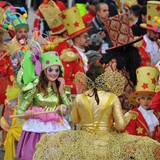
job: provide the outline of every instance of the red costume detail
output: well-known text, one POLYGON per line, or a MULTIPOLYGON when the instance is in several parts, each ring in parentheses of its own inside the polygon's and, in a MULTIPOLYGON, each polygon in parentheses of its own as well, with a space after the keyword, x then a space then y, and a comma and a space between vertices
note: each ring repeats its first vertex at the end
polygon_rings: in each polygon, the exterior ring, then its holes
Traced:
POLYGON ((148 84, 147 83, 143 83, 142 88, 144 89, 148 88, 148 84))
POLYGON ((148 54, 145 50, 146 46, 146 42, 143 40, 142 39, 142 44, 140 48, 139 49, 139 53, 141 57, 142 63, 141 61, 141 66, 149 66, 150 64, 150 57, 149 52, 148 54))
POLYGON ((15 77, 14 76, 12 65, 11 60, 9 55, 4 55, 8 52, 4 50, 1 54, 0 52, 0 104, 3 104, 5 99, 6 99, 5 93, 6 93, 7 86, 13 83, 12 82, 11 76, 15 77))
POLYGON ((157 6, 156 10, 159 11, 160 11, 160 6, 157 6))
POLYGON ((149 14, 148 16, 148 20, 151 20, 151 16, 149 14))
POLYGON ((82 18, 85 25, 87 27, 91 21, 92 21, 96 14, 96 12, 95 12, 90 9, 89 9, 88 13, 83 16, 82 18))
POLYGON ((152 99, 152 102, 150 107, 154 110, 158 112, 160 112, 160 91, 156 93, 152 99))
MULTIPOLYGON (((147 136, 154 139, 159 141, 160 143, 160 139, 157 136, 158 131, 160 131, 160 125, 158 125, 156 126, 154 131, 152 135, 152 137, 151 137, 149 132, 149 128, 146 121, 140 111, 136 108, 135 108, 131 110, 130 113, 137 114, 136 118, 131 119, 129 123, 127 125, 124 130, 124 132, 128 133, 132 135, 143 136, 147 136)), ((155 115, 160 122, 160 114, 156 112, 154 112, 155 115)))
POLYGON ((72 94, 76 94, 76 87, 74 82, 75 76, 75 75, 78 71, 83 72, 84 72, 84 63, 81 57, 78 52, 74 47, 75 46, 71 46, 70 48, 75 54, 79 56, 80 57, 75 60, 70 62, 62 61, 62 63, 65 69, 64 77, 66 84, 66 85, 70 85, 71 87, 71 92, 72 94))
POLYGON ((156 84, 156 80, 157 79, 153 78, 151 79, 153 84, 156 84))
POLYGON ((79 27, 79 23, 76 21, 74 24, 75 27, 79 27))
POLYGON ((64 14, 63 14, 60 16, 64 19, 66 19, 66 15, 64 14))

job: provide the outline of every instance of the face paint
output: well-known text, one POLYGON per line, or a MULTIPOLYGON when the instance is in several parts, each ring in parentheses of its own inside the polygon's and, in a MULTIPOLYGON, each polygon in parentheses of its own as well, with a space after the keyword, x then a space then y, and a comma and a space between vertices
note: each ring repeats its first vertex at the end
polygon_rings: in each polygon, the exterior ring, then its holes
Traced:
POLYGON ((60 69, 59 66, 51 66, 47 68, 46 69, 46 77, 47 77, 49 81, 54 81, 58 78, 60 73, 60 69))
POLYGON ((55 68, 52 66, 47 68, 47 72, 49 75, 54 74, 59 74, 59 67, 57 68, 55 68))

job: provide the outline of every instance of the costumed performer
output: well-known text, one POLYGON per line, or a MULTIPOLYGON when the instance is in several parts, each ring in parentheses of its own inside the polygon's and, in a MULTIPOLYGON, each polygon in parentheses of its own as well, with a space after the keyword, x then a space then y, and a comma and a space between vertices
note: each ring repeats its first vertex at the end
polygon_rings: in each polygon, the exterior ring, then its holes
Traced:
POLYGON ((152 98, 156 92, 155 91, 156 86, 158 81, 159 73, 159 72, 155 67, 145 66, 143 67, 139 67, 136 71, 137 77, 137 81, 136 90, 130 94, 128 100, 129 98, 130 103, 134 105, 136 107, 125 114, 126 128, 125 126, 124 132, 129 134, 143 136, 147 136, 156 140, 160 142, 160 138, 157 137, 157 134, 160 130, 160 112, 155 111, 150 108, 150 106, 152 98))
MULTIPOLYGON (((72 43, 68 40, 65 40, 68 38, 66 29, 65 28, 59 16, 59 15, 61 12, 61 11, 54 1, 50 1, 48 4, 42 5, 40 7, 41 11, 43 14, 43 16, 47 23, 51 31, 47 34, 46 40, 51 44, 51 48, 50 46, 51 49, 53 44, 55 48, 53 49, 56 51, 61 55, 61 51, 68 48, 71 44, 72 43)), ((45 51, 49 48, 48 47, 44 47, 45 51)))
POLYGON ((21 66, 21 61, 22 61, 25 54, 28 46, 27 41, 28 37, 29 27, 27 17, 28 17, 27 12, 24 7, 18 7, 10 6, 5 12, 4 16, 3 14, 4 19, 3 23, 5 28, 9 30, 14 30, 15 34, 15 35, 12 40, 8 42, 9 45, 11 49, 11 55, 12 63, 14 70, 15 75, 17 75, 19 70, 21 66), (17 9, 19 9, 23 14, 16 12, 17 9))
MULTIPOLYGON (((1 119, 2 128, 6 131, 8 132, 6 138, 4 145, 5 150, 4 159, 5 160, 11 160, 15 158, 16 158, 15 142, 18 141, 19 141, 22 131, 22 127, 25 121, 24 118, 22 122, 22 120, 18 118, 12 118, 9 116, 14 115, 15 115, 18 107, 19 105, 18 103, 23 96, 22 91, 21 93, 22 88, 31 83, 37 82, 37 79, 39 74, 36 72, 38 74, 35 74, 35 69, 37 65, 34 65, 31 59, 31 55, 33 57, 36 55, 33 55, 31 51, 35 42, 34 39, 36 40, 38 39, 42 43, 39 45, 46 45, 46 42, 42 37, 35 37, 34 32, 33 37, 33 39, 27 41, 28 47, 29 47, 26 51, 26 55, 25 53, 24 58, 21 62, 21 67, 19 71, 16 79, 16 83, 13 84, 15 85, 9 86, 7 87, 6 94, 7 98, 5 101, 5 109, 3 117, 1 119)), ((35 63, 37 64, 38 60, 39 59, 37 59, 35 63)), ((38 58, 38 54, 37 57, 38 58)))
POLYGON ((83 72, 85 73, 88 69, 88 61, 87 57, 85 53, 85 49, 89 46, 89 37, 87 31, 91 29, 93 27, 88 27, 86 28, 84 23, 83 22, 82 17, 81 17, 77 7, 75 6, 72 7, 67 9, 60 14, 60 18, 68 33, 69 37, 73 42, 73 44, 70 48, 66 49, 62 49, 64 50, 60 53, 60 58, 65 69, 65 73, 64 77, 66 84, 71 86, 71 92, 72 94, 76 94, 75 77, 75 75, 78 71, 83 72))
MULTIPOLYGON (((61 106, 63 108, 67 106, 64 111, 68 109, 70 111, 71 104, 66 92, 65 87, 65 82, 63 77, 64 73, 64 69, 62 65, 57 52, 51 51, 53 52, 47 52, 42 55, 42 69, 38 78, 32 83, 30 83, 23 88, 21 92, 22 96, 20 100, 20 105, 18 108, 17 113, 18 115, 24 113, 27 119, 23 126, 23 130, 21 136, 17 149, 17 157, 29 160, 32 160, 35 149, 35 144, 39 141, 42 134, 47 133, 54 134, 60 131, 65 130, 69 130, 70 127, 67 121, 63 117, 66 113, 61 110, 61 106), (43 115, 33 116, 35 112, 52 111, 56 111, 60 109, 59 114, 55 113, 45 114, 43 115), (32 106, 32 109, 28 109, 32 106)), ((36 57, 40 56, 40 52, 36 49, 33 53, 34 55, 31 56, 32 62, 34 62, 36 57)), ((36 64, 40 62, 36 61, 35 67, 35 74, 40 67, 37 67, 36 64)))
MULTIPOLYGON (((12 85, 13 82, 15 78, 14 77, 13 69, 11 61, 10 52, 10 48, 4 43, 4 39, 6 31, 3 27, 3 23, 2 25, 4 11, 1 7, 0 10, 0 118, 2 117, 3 113, 4 106, 4 102, 6 98, 6 94, 5 96, 6 90, 8 85, 12 85)), ((5 138, 2 133, 2 140, 1 144, 2 146, 5 138)), ((3 132, 5 131, 1 131, 3 132)))
POLYGON ((130 26, 129 25, 129 21, 127 13, 119 15, 110 18, 104 23, 105 25, 112 42, 113 46, 109 48, 105 51, 108 52, 101 57, 100 62, 104 67, 106 71, 110 70, 115 71, 115 70, 121 73, 125 78, 125 83, 124 92, 119 97, 122 107, 124 113, 128 111, 133 108, 133 105, 129 103, 128 99, 128 95, 135 90, 134 89, 134 88, 136 84, 136 72, 135 74, 136 69, 140 66, 141 59, 137 48, 133 46, 133 42, 134 43, 142 39, 141 37, 135 39, 132 31, 130 26))
POLYGON ((77 80, 76 84, 82 87, 78 87, 85 90, 83 94, 78 94, 75 99, 72 110, 71 117, 72 123, 79 124, 80 129, 76 131, 63 131, 56 134, 55 135, 45 134, 42 136, 39 142, 36 146, 36 151, 33 160, 41 160, 48 159, 53 160, 66 159, 83 159, 87 160, 108 159, 120 160, 129 159, 134 159, 138 160, 147 159, 151 159, 158 160, 160 155, 160 145, 158 142, 147 137, 134 136, 123 133, 118 133, 115 131, 121 131, 125 128, 124 118, 120 102, 117 96, 123 92, 123 88, 125 84, 125 79, 120 73, 116 72, 106 72, 101 64, 92 63, 90 67, 86 74, 79 72, 75 75, 77 80))
MULTIPOLYGON (((157 85, 155 90, 156 92, 156 93, 152 99, 151 104, 150 108, 151 106, 151 110, 152 109, 157 112, 160 113, 160 75, 159 77, 158 81, 158 85, 157 85)), ((158 52, 154 58, 152 60, 151 64, 154 66, 160 71, 160 52, 158 52)), ((157 135, 160 139, 160 131, 157 133, 157 135)), ((160 128, 158 129, 160 130, 160 128)))
POLYGON ((141 27, 145 29, 146 29, 147 32, 143 37, 142 43, 140 48, 139 49, 139 53, 141 57, 142 61, 141 65, 144 66, 150 66, 152 60, 157 53, 160 48, 160 46, 158 42, 160 31, 160 27, 159 23, 160 19, 160 14, 159 10, 160 6, 160 2, 158 1, 147 1, 147 8, 146 23, 141 23, 140 26, 141 27))

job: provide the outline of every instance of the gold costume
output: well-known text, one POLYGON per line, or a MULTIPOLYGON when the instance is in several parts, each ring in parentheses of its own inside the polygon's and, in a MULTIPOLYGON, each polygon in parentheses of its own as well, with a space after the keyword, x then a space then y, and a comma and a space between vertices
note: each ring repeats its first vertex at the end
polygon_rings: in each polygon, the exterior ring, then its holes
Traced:
POLYGON ((103 91, 98 90, 99 102, 98 106, 95 100, 95 96, 90 97, 88 94, 92 90, 89 90, 83 94, 79 94, 75 99, 71 115, 72 122, 79 125, 80 129, 76 131, 63 131, 53 135, 48 134, 44 134, 36 146, 36 151, 34 155, 34 160, 132 160, 158 160, 160 156, 160 143, 157 142, 147 137, 144 137, 129 135, 125 133, 117 133, 125 128, 125 124, 124 119, 120 102, 118 98, 115 94, 103 91))

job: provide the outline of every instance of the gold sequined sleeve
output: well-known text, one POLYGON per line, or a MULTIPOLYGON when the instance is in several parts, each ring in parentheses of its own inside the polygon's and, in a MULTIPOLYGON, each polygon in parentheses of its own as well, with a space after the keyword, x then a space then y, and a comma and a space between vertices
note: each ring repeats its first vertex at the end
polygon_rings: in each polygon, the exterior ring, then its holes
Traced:
POLYGON ((125 125, 124 117, 122 109, 121 104, 117 96, 116 96, 113 101, 113 111, 114 125, 115 130, 120 131, 122 131, 124 129, 125 125))
POLYGON ((75 124, 81 123, 80 122, 80 116, 78 110, 78 98, 76 97, 74 101, 72 110, 71 115, 71 121, 75 124))

